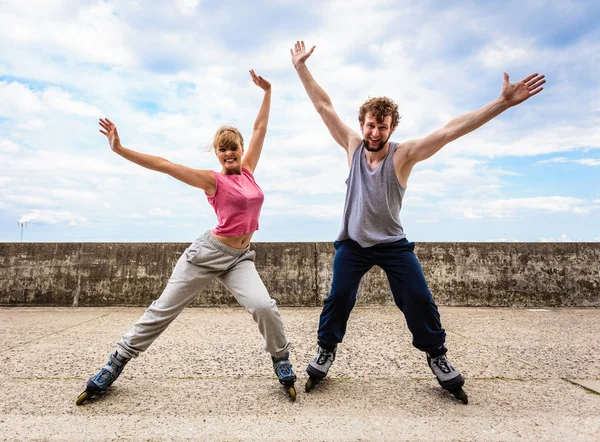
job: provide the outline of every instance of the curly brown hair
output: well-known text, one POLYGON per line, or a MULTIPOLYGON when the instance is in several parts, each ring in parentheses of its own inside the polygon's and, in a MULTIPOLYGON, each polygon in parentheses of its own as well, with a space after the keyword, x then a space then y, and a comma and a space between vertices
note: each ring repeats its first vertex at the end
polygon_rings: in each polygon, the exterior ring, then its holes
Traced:
POLYGON ((392 117, 390 128, 391 131, 395 130, 399 123, 401 116, 399 115, 398 106, 394 101, 387 97, 377 97, 368 99, 359 109, 358 118, 361 125, 364 125, 367 114, 371 114, 376 118, 378 123, 382 123, 385 117, 390 116, 392 117))
POLYGON ((215 134, 212 145, 212 148, 215 150, 220 147, 239 147, 243 149, 244 145, 243 137, 240 131, 236 128, 232 126, 228 125, 224 125, 219 128, 215 134))

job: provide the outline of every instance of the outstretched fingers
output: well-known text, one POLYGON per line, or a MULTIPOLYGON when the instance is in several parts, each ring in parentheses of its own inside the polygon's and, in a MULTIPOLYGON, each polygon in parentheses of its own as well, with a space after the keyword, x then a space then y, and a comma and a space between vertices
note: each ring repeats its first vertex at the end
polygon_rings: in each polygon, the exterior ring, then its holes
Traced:
POLYGON ((100 118, 99 120, 99 124, 101 127, 100 132, 105 135, 108 136, 110 132, 115 131, 116 131, 116 127, 114 123, 107 118, 100 118))
POLYGON ((529 92, 529 96, 532 96, 542 91, 543 90, 542 85, 546 83, 545 76, 543 75, 534 74, 526 78, 525 82, 527 86, 529 92))
POLYGON ((534 73, 530 75, 522 80, 523 82, 527 83, 531 81, 533 79, 539 75, 536 73, 534 73))
POLYGON ((259 75, 257 75, 253 69, 249 69, 250 75, 251 73, 252 80, 255 84, 261 88, 266 91, 271 88, 271 83, 263 77, 259 75))
POLYGON ((109 119, 105 118, 103 119, 101 118, 99 124, 104 127, 109 129, 115 126, 109 119))
MULTIPOLYGON (((294 56, 294 55, 303 52, 301 53, 306 53, 306 46, 304 42, 305 41, 297 41, 295 44, 293 49, 290 49, 291 55, 294 56)), ((313 46, 308 52, 309 57, 311 55, 315 48, 315 46, 313 46)))
POLYGON ((105 135, 108 135, 108 131, 110 130, 110 127, 106 119, 101 119, 99 120, 99 124, 101 127, 100 132, 105 135))
POLYGON ((294 57, 300 50, 300 43, 298 40, 294 45, 294 47, 290 49, 291 56, 294 57))
MULTIPOLYGON (((530 89, 529 93, 529 97, 535 95, 543 90, 543 87, 539 87, 535 89, 530 89)), ((544 82, 545 84, 545 81, 544 82)))
POLYGON ((546 77, 543 75, 533 74, 523 80, 528 86, 532 85, 544 79, 546 77))

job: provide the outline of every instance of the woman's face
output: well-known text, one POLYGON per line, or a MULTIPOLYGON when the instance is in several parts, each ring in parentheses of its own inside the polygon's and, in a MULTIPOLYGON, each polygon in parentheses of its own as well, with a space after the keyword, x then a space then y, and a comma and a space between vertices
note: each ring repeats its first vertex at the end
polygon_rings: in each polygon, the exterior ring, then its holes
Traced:
POLYGON ((230 173, 241 173, 242 162, 243 148, 240 146, 235 144, 231 144, 226 147, 222 146, 217 147, 215 151, 218 158, 223 168, 223 172, 227 174, 230 173))

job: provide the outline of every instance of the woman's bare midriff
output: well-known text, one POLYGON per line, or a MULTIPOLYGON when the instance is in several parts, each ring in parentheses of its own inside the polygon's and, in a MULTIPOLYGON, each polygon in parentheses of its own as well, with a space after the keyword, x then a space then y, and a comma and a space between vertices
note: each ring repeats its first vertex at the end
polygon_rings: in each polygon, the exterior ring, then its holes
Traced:
POLYGON ((211 235, 216 239, 228 246, 237 249, 245 249, 248 245, 253 235, 253 232, 244 235, 233 237, 228 237, 217 235, 211 232, 211 235))

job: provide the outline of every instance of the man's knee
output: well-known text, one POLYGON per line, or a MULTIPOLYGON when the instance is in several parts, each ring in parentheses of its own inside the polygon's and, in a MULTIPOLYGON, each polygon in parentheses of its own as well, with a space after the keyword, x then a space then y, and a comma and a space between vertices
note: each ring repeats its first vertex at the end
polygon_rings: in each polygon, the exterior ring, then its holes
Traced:
POLYGON ((394 296, 394 299, 397 306, 402 310, 413 308, 423 308, 433 304, 435 304, 431 293, 427 286, 420 287, 415 287, 413 288, 402 296, 394 296))

